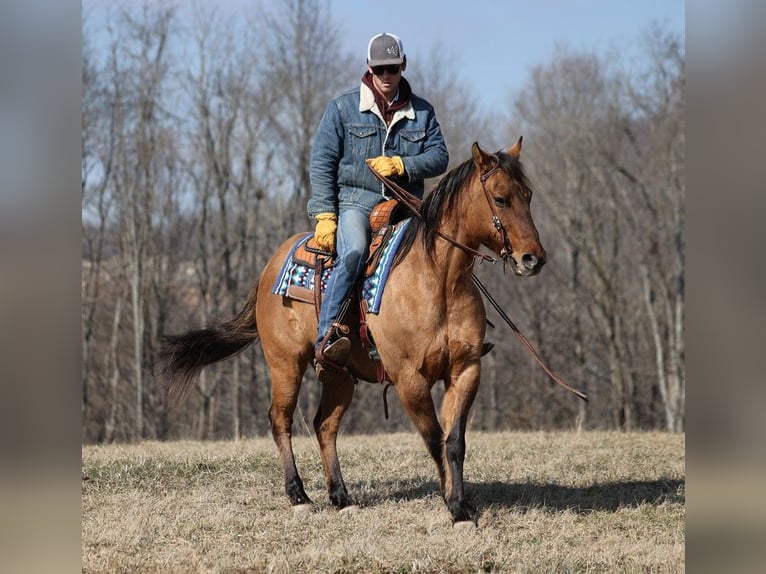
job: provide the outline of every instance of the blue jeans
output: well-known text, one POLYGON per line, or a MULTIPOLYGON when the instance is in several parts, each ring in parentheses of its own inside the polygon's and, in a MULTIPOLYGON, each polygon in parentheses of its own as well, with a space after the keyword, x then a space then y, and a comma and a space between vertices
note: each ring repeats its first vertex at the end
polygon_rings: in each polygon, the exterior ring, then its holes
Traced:
POLYGON ((365 265, 368 248, 371 240, 371 231, 369 221, 369 210, 358 207, 345 207, 340 209, 336 239, 336 249, 337 253, 335 263, 330 273, 321 306, 318 328, 318 336, 314 347, 318 345, 337 318, 342 304, 361 275, 365 265))

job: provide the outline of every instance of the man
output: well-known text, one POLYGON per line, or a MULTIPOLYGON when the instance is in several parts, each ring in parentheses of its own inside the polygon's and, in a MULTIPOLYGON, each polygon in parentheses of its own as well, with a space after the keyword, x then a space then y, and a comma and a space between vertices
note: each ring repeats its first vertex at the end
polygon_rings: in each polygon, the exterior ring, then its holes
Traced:
POLYGON ((316 363, 344 366, 350 351, 349 330, 338 321, 342 306, 361 274, 371 237, 369 215, 375 205, 390 198, 384 186, 375 179, 367 164, 383 175, 391 178, 419 198, 423 198, 425 178, 436 177, 446 172, 449 158, 440 127, 430 103, 412 93, 409 83, 401 75, 408 65, 401 40, 393 34, 383 33, 370 38, 367 53, 367 69, 359 86, 336 97, 330 102, 321 120, 314 140, 310 169, 312 196, 308 203, 308 214, 316 220, 315 238, 322 249, 337 253, 322 302, 315 351, 316 363))

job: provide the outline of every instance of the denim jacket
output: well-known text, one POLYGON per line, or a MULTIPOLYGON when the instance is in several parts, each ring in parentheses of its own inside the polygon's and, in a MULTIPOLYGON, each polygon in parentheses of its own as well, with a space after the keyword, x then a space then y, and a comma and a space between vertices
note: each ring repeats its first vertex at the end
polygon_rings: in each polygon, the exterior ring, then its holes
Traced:
POLYGON ((425 100, 413 94, 408 105, 396 112, 388 128, 376 104, 372 91, 367 85, 361 85, 338 96, 329 103, 318 127, 314 140, 310 168, 312 196, 308 203, 308 213, 311 218, 321 213, 337 213, 342 207, 357 207, 369 211, 379 202, 390 197, 386 188, 375 179, 364 160, 382 155, 402 157, 406 175, 393 179, 400 185, 418 197, 423 198, 425 178, 437 177, 446 171, 449 159, 447 149, 433 107, 425 100))

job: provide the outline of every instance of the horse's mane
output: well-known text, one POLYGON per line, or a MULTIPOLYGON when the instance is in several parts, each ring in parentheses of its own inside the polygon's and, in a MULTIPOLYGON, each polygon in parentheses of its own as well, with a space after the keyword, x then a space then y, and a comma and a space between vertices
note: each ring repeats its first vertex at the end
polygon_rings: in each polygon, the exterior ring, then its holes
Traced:
MULTIPOLYGON (((393 265, 398 265, 406 256, 412 247, 416 237, 420 234, 422 238, 424 247, 428 256, 433 259, 438 229, 442 216, 453 208, 459 191, 470 178, 475 169, 474 159, 470 158, 445 174, 434 189, 424 200, 420 209, 420 218, 411 224, 405 232, 393 265)), ((500 168, 508 173, 525 189, 531 189, 530 183, 518 159, 506 153, 497 152, 500 168)))

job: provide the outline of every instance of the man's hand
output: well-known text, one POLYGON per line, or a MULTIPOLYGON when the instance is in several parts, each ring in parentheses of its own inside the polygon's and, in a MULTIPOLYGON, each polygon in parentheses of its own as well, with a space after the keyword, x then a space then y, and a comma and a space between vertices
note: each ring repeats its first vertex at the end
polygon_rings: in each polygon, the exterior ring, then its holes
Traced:
POLYGON ((388 156, 380 156, 366 160, 366 163, 377 172, 381 175, 387 177, 404 175, 405 171, 402 159, 400 156, 387 157, 388 156))
POLYGON ((333 252, 335 247, 335 239, 337 227, 337 216, 333 213, 322 213, 315 216, 316 224, 314 235, 319 246, 323 249, 329 252, 333 252))

